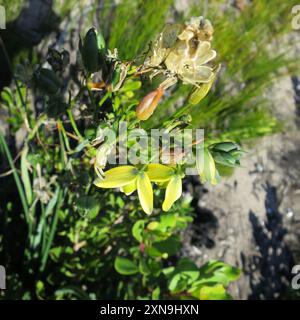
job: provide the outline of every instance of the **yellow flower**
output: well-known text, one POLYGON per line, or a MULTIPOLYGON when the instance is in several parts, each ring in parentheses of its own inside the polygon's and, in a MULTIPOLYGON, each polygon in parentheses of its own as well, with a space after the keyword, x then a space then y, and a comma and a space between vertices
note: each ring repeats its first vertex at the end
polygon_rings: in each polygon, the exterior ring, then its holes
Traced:
POLYGON ((180 175, 176 174, 169 180, 169 182, 167 186, 165 194, 165 198, 162 207, 163 211, 167 211, 171 208, 175 201, 176 201, 181 197, 182 193, 182 178, 180 175))
POLYGON ((98 178, 93 182, 97 187, 104 188, 120 188, 122 192, 128 195, 137 190, 139 199, 141 204, 142 208, 146 214, 151 214, 153 210, 153 191, 151 181, 157 182, 161 182, 166 181, 170 179, 173 169, 163 165, 157 164, 148 164, 144 169, 139 169, 134 166, 122 166, 116 167, 105 172, 105 179, 98 178))
POLYGON ((173 167, 166 166, 161 164, 149 164, 146 169, 146 172, 152 182, 160 183, 163 182, 170 180, 170 179, 174 173, 174 171, 173 167))
POLYGON ((175 167, 160 165, 162 164, 149 164, 148 167, 148 173, 150 180, 160 185, 161 186, 166 187, 165 198, 162 207, 163 211, 167 211, 171 208, 175 201, 176 201, 181 197, 182 193, 182 182, 183 174, 177 171, 175 167))

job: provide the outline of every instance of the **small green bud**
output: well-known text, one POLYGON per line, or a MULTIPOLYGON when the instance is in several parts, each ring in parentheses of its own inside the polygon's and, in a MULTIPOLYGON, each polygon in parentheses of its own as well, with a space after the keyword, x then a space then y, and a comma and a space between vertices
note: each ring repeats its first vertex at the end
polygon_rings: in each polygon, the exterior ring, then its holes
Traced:
POLYGON ((195 105, 199 103, 202 99, 204 99, 210 90, 214 81, 214 78, 213 80, 207 83, 203 83, 198 86, 200 87, 194 87, 191 92, 189 96, 188 101, 190 104, 195 105))
POLYGON ((220 142, 222 143, 217 143, 210 146, 210 149, 215 151, 219 151, 228 152, 235 150, 240 150, 239 146, 235 143, 231 142, 220 142))
POLYGON ((160 224, 156 221, 154 221, 150 222, 147 226, 147 229, 151 231, 156 230, 159 225, 160 224))
POLYGON ((56 74, 55 72, 49 69, 43 68, 39 68, 34 74, 34 80, 38 88, 47 94, 51 95, 55 95, 58 94, 61 87, 62 83, 60 79, 56 74))
POLYGON ((93 73, 99 70, 103 61, 105 50, 105 41, 101 33, 98 33, 95 28, 91 28, 87 33, 82 44, 81 39, 79 45, 83 63, 85 68, 88 72, 93 73))
POLYGON ((238 145, 232 142, 220 142, 222 143, 217 143, 210 146, 209 148, 216 162, 225 166, 233 167, 241 165, 240 164, 240 159, 242 155, 243 152, 238 145))

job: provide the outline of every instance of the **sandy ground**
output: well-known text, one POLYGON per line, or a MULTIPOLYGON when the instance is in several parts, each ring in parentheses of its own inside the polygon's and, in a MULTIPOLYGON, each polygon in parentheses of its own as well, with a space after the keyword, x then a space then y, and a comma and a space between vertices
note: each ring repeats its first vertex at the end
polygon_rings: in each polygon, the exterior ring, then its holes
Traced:
POLYGON ((287 77, 277 81, 267 95, 271 97, 276 116, 285 124, 284 132, 261 139, 246 155, 242 162, 242 167, 238 168, 231 177, 224 179, 218 186, 194 186, 191 191, 194 196, 194 201, 197 207, 197 217, 189 231, 185 236, 183 253, 193 258, 200 265, 204 263, 209 259, 218 259, 240 267, 244 271, 241 279, 230 288, 234 298, 243 299, 273 299, 285 295, 290 282, 292 265, 300 263, 300 167, 299 102, 299 79, 287 77))
MULTIPOLYGON (((260 139, 255 146, 251 148, 242 161, 242 167, 236 170, 232 176, 225 179, 217 186, 200 186, 194 178, 187 187, 194 198, 193 202, 197 213, 194 223, 184 235, 184 243, 183 254, 194 259, 199 266, 209 259, 217 259, 240 267, 244 271, 239 281, 231 286, 230 290, 235 299, 270 299, 286 297, 290 286, 291 272, 293 265, 300 264, 300 117, 300 77, 286 77, 276 81, 270 89, 265 92, 277 117, 285 125, 282 133, 260 139)), ((300 57, 300 32, 291 32, 286 41, 295 44, 290 54, 296 57, 300 57)), ((176 0, 178 10, 183 12, 192 0, 176 0)))

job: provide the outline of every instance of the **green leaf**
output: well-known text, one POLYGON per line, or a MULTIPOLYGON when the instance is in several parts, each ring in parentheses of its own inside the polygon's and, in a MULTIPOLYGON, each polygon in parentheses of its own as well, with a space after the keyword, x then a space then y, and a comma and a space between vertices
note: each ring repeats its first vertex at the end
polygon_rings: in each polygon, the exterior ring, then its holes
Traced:
POLYGON ((130 91, 134 91, 140 89, 141 85, 142 85, 141 81, 133 81, 127 80, 129 81, 126 81, 120 91, 123 92, 130 91))
POLYGON ((29 215, 29 210, 28 205, 21 181, 16 168, 9 149, 4 137, 2 133, 0 131, 0 146, 4 152, 6 156, 10 166, 13 171, 13 175, 19 194, 24 212, 25 217, 27 222, 29 226, 30 229, 31 227, 31 223, 29 215))
POLYGON ((159 300, 160 296, 160 287, 157 287, 153 290, 152 295, 152 300, 159 300))
POLYGON ((219 274, 224 274, 230 282, 233 281, 237 280, 240 276, 241 272, 240 269, 237 268, 229 265, 225 265, 225 266, 219 269, 214 273, 219 274))
POLYGON ((180 248, 181 245, 179 241, 174 237, 169 237, 168 239, 161 241, 153 243, 153 248, 154 248, 159 252, 162 254, 167 253, 169 256, 174 255, 177 253, 180 248))
POLYGON ((177 285, 180 280, 180 274, 176 274, 171 280, 168 287, 170 291, 174 291, 176 289, 177 285))
POLYGON ((139 269, 140 273, 142 273, 144 275, 149 275, 151 272, 147 263, 143 258, 141 258, 139 264, 139 269))
POLYGON ((98 214, 100 209, 100 202, 91 196, 82 196, 77 199, 76 203, 78 210, 82 212, 84 214, 88 214, 88 215, 91 219, 95 218, 98 214))
POLYGON ((50 229, 50 230, 42 255, 40 271, 44 271, 47 262, 48 256, 53 240, 55 236, 55 232, 57 227, 58 219, 59 215, 60 207, 63 201, 64 193, 61 189, 59 185, 58 185, 55 192, 54 197, 56 198, 57 196, 56 206, 50 229))
POLYGON ((170 268, 170 270, 164 270, 164 273, 169 280, 169 284, 168 286, 170 291, 175 292, 180 292, 185 290, 194 282, 199 278, 200 273, 198 268, 191 260, 187 258, 182 258, 178 263, 176 267, 177 268, 170 268))
POLYGON ((176 214, 172 213, 168 213, 161 215, 160 219, 160 223, 158 229, 162 231, 163 232, 167 231, 168 228, 174 228, 176 225, 177 219, 176 214))
POLYGON ((179 273, 175 275, 171 280, 168 287, 171 292, 175 293, 183 291, 187 288, 187 279, 186 279, 179 273))
POLYGON ((132 234, 135 239, 139 242, 142 242, 143 238, 144 237, 142 237, 145 226, 145 221, 143 220, 139 220, 133 225, 132 230, 132 234))
POLYGON ((187 258, 182 258, 178 263, 176 270, 177 270, 183 275, 185 276, 190 280, 187 282, 191 283, 195 281, 199 278, 200 273, 198 268, 191 260, 187 258))
POLYGON ((29 167, 29 163, 27 159, 28 150, 28 146, 26 145, 23 150, 21 158, 21 176, 24 187, 24 189, 28 204, 30 205, 31 204, 33 199, 31 182, 30 179, 28 167, 29 167))
POLYGON ((156 277, 160 275, 162 270, 162 266, 161 262, 154 260, 150 261, 148 265, 149 268, 151 272, 152 276, 156 277))
POLYGON ((135 264, 130 260, 125 258, 117 257, 115 260, 114 264, 115 270, 119 273, 123 275, 131 275, 135 274, 139 272, 139 269, 137 265, 135 264))
POLYGON ((210 261, 200 268, 200 276, 201 274, 200 280, 199 280, 194 283, 193 284, 193 288, 194 287, 209 283, 212 284, 221 284, 225 286, 227 286, 229 283, 238 279, 240 275, 240 270, 237 268, 224 263, 219 261, 215 261, 214 260, 210 261))
POLYGON ((206 286, 201 288, 199 294, 198 298, 201 300, 230 300, 231 298, 231 296, 227 293, 225 289, 221 284, 218 284, 214 286, 206 286))

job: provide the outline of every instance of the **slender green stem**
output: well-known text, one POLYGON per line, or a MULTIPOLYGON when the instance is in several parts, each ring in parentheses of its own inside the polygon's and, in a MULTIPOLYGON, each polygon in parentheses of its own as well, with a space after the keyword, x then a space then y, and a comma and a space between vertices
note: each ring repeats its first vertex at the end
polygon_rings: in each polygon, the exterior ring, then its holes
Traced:
POLYGON ((61 149, 61 161, 63 164, 63 168, 65 169, 67 162, 67 156, 66 154, 64 141, 62 132, 61 127, 61 123, 62 122, 58 121, 58 128, 59 138, 61 149))
POLYGON ((67 112, 68 116, 70 120, 70 122, 75 133, 80 140, 84 140, 84 139, 80 132, 79 131, 73 116, 71 109, 68 109, 67 112))
POLYGON ((2 133, 0 131, 0 142, 2 146, 9 163, 10 166, 13 172, 14 179, 17 186, 17 187, 25 215, 26 223, 27 221, 29 228, 31 224, 29 216, 29 209, 28 205, 21 181, 16 168, 15 166, 10 152, 4 137, 2 133))
POLYGON ((46 239, 46 229, 45 225, 47 224, 45 224, 46 214, 45 206, 41 201, 41 212, 42 212, 41 214, 42 232, 41 236, 42 240, 41 239, 42 244, 41 246, 41 250, 43 253, 45 249, 46 239))
POLYGON ((41 115, 39 119, 37 121, 34 127, 30 132, 27 137, 27 142, 28 142, 32 139, 33 139, 35 135, 38 131, 39 128, 47 118, 48 117, 44 114, 42 115, 41 115))
POLYGON ((66 147, 68 152, 72 152, 72 150, 70 146, 69 140, 67 136, 66 131, 63 125, 62 121, 60 121, 61 130, 64 140, 66 147))
POLYGON ((60 188, 59 185, 56 190, 57 198, 56 208, 54 214, 52 221, 51 229, 50 230, 49 237, 46 244, 41 263, 40 272, 44 271, 47 261, 49 253, 54 237, 57 226, 59 213, 60 207, 63 200, 63 192, 60 188))
POLYGON ((102 98, 99 103, 100 108, 111 95, 111 92, 106 92, 106 93, 102 98))
POLYGON ((94 110, 97 110, 96 104, 94 98, 90 89, 88 86, 86 86, 90 100, 93 106, 94 110))
POLYGON ((186 105, 182 107, 178 110, 169 118, 166 120, 168 121, 172 119, 178 118, 178 117, 182 115, 189 110, 192 106, 190 103, 187 103, 186 105))

